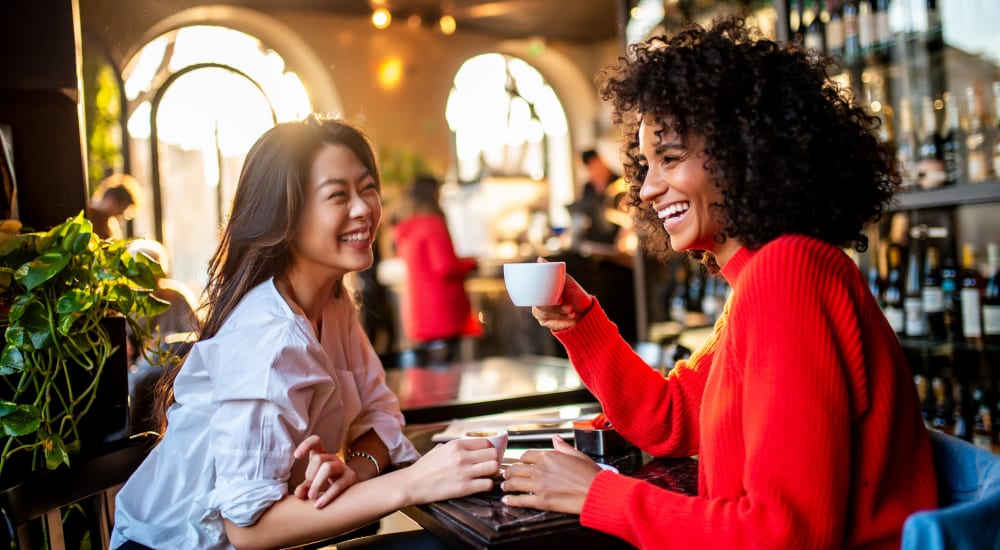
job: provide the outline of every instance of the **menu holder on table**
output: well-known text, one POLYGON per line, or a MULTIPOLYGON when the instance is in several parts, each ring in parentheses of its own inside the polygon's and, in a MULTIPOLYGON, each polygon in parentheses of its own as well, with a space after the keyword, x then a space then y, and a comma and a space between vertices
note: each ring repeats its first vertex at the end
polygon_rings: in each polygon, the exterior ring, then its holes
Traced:
POLYGON ((487 428, 502 428, 508 431, 510 442, 550 441, 552 435, 557 434, 567 440, 573 440, 573 421, 592 417, 601 410, 598 404, 579 406, 569 406, 556 409, 534 410, 521 413, 507 413, 454 420, 442 431, 434 434, 431 439, 435 444, 461 438, 466 431, 475 431, 487 428))

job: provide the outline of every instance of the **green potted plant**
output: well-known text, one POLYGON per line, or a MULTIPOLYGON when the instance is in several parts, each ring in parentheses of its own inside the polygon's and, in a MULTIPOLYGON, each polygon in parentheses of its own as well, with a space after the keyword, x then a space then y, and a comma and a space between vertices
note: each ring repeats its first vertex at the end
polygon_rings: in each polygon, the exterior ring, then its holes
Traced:
POLYGON ((127 251, 128 240, 102 240, 93 233, 92 226, 82 213, 47 231, 21 232, 20 223, 7 221, 0 225, 0 323, 6 322, 5 343, 0 358, 0 484, 6 486, 23 472, 69 465, 71 455, 79 452, 94 424, 95 411, 109 400, 127 400, 127 367, 124 350, 126 322, 145 342, 145 331, 134 320, 163 312, 169 305, 151 295, 162 270, 156 262, 143 255, 133 256, 127 251), (114 366, 119 383, 112 384, 108 369, 114 366), (111 385, 116 395, 105 395, 111 385))

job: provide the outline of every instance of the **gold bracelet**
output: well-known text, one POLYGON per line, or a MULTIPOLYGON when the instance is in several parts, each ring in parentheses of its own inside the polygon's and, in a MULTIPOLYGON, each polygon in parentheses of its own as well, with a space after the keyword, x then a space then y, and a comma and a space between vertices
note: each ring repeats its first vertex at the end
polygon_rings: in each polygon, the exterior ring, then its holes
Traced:
POLYGON ((373 464, 376 470, 376 476, 380 475, 381 469, 378 461, 372 454, 365 451, 353 451, 348 454, 345 462, 349 462, 351 460, 355 458, 362 457, 370 460, 373 464))

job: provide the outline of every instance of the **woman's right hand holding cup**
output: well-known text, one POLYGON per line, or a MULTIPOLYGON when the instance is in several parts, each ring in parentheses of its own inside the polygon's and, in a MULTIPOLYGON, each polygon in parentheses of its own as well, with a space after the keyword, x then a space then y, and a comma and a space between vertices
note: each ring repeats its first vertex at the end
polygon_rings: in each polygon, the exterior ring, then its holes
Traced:
MULTIPOLYGON (((560 331, 574 327, 584 315, 594 305, 596 298, 585 291, 579 283, 571 276, 567 274, 565 280, 559 303, 551 306, 532 306, 532 313, 541 325, 553 331, 560 331)), ((539 257, 539 262, 546 261, 539 257)))

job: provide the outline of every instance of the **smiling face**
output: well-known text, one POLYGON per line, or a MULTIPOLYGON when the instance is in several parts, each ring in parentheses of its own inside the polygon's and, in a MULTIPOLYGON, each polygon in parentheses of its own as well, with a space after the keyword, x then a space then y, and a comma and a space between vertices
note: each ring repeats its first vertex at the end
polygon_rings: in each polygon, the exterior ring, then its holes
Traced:
POLYGON ((320 276, 331 276, 339 279, 349 272, 367 269, 373 262, 372 242, 381 219, 382 208, 378 186, 374 177, 350 148, 341 145, 327 144, 319 150, 312 163, 305 193, 305 201, 291 251, 292 261, 297 268, 316 272, 320 276))
POLYGON ((647 172, 639 192, 640 199, 650 202, 662 221, 662 226, 669 236, 671 248, 676 251, 704 250, 713 253, 721 267, 741 245, 731 238, 720 244, 714 238, 724 229, 719 206, 722 202, 721 190, 713 183, 705 165, 706 157, 703 138, 692 134, 683 139, 672 130, 669 124, 661 124, 653 117, 645 115, 639 129, 639 150, 647 166, 647 172))

